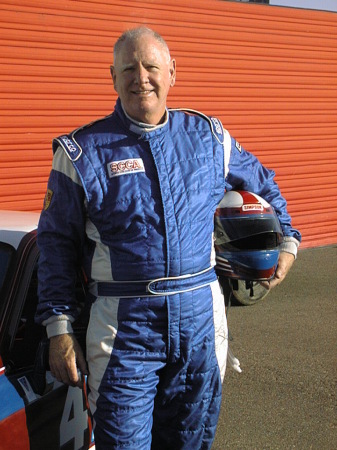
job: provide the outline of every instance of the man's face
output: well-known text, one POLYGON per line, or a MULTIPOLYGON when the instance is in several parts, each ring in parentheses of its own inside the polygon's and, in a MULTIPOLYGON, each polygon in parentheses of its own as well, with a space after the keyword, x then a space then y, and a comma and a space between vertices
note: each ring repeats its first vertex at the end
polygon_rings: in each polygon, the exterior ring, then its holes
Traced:
POLYGON ((159 124, 164 115, 166 106, 166 100, 170 87, 174 85, 175 79, 175 60, 169 60, 169 56, 162 44, 149 34, 143 34, 135 41, 127 41, 123 43, 114 61, 114 66, 111 66, 111 72, 115 89, 119 96, 125 110, 130 117, 140 122, 151 124, 159 124))

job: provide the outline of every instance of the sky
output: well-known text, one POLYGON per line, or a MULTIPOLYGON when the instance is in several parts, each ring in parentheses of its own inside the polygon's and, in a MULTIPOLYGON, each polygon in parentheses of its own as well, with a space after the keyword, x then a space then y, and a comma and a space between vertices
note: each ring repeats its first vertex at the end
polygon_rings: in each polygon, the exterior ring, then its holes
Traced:
POLYGON ((337 12, 337 0, 270 0, 269 3, 270 5, 285 6, 290 6, 300 8, 316 9, 323 10, 333 11, 337 12))

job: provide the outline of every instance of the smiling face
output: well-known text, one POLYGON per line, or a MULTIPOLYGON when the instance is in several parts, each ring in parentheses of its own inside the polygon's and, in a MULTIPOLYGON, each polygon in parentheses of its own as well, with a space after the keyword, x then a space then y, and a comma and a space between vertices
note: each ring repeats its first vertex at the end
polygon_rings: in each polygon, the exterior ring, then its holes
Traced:
POLYGON ((127 114, 132 118, 140 122, 156 125, 161 122, 165 113, 167 95, 171 86, 175 84, 175 61, 171 60, 168 52, 164 45, 149 33, 144 33, 134 39, 129 39, 123 42, 115 56, 114 66, 111 66, 111 74, 113 79, 114 87, 120 98, 123 106, 127 114))

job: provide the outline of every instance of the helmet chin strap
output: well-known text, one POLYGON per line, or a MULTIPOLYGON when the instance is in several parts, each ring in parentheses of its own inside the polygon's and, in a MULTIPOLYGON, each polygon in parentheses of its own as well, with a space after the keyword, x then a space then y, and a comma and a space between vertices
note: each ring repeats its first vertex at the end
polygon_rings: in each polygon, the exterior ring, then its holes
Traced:
POLYGON ((246 287, 247 291, 249 288, 250 292, 250 297, 253 297, 254 295, 253 282, 251 281, 246 281, 246 287))

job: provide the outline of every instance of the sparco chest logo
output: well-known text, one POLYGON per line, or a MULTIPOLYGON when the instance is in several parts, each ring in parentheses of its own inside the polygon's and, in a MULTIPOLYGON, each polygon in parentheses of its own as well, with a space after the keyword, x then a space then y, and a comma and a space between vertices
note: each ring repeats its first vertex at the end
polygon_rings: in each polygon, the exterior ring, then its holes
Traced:
POLYGON ((138 158, 134 159, 129 159, 118 161, 114 161, 107 164, 109 176, 110 178, 123 175, 140 172, 145 172, 144 164, 142 158, 138 158))

